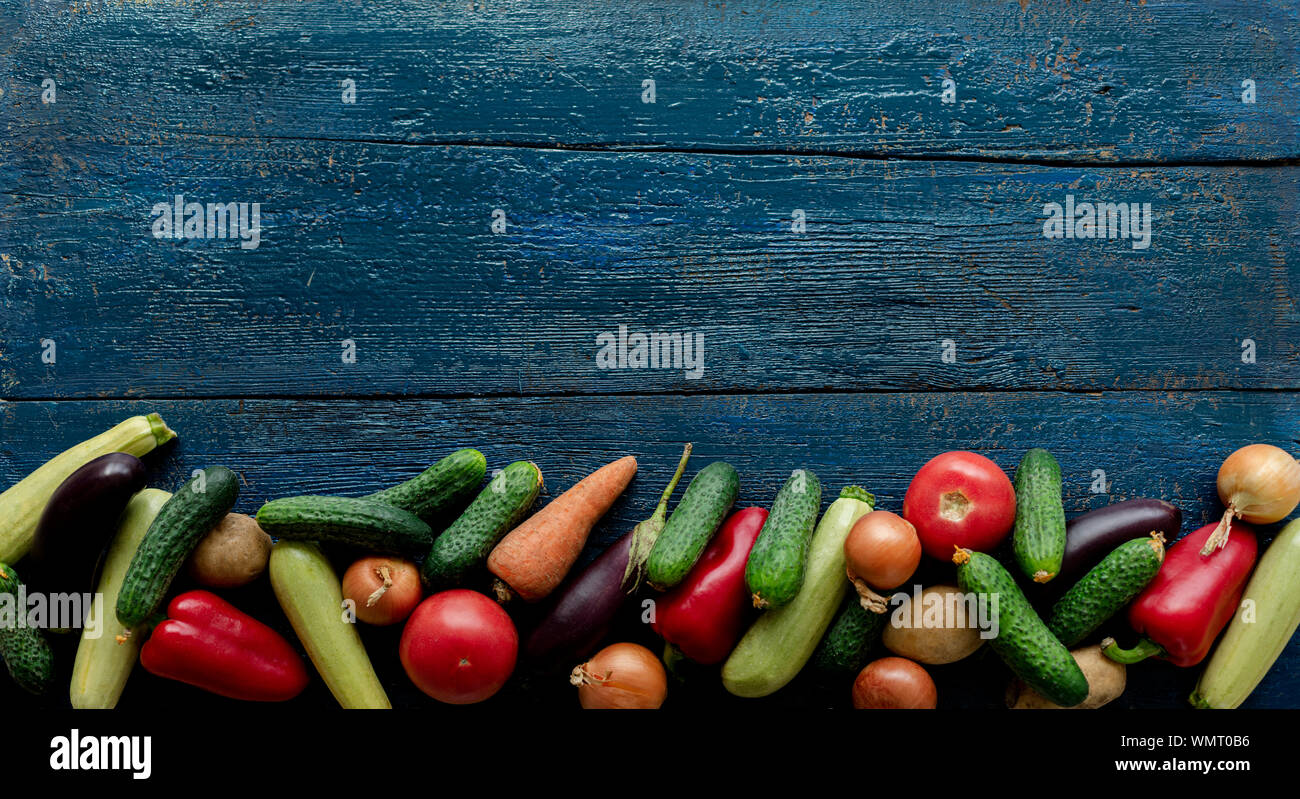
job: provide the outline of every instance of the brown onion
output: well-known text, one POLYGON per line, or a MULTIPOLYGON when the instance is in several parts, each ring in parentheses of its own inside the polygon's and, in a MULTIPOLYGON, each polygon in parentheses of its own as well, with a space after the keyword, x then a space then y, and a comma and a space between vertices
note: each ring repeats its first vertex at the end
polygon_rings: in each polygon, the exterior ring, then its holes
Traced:
POLYGON ((342 580, 342 589, 344 597, 353 601, 355 616, 365 623, 381 626, 391 625, 406 619, 423 598, 418 568, 413 562, 399 558, 367 557, 354 562, 347 570, 342 580))
POLYGON ((852 692, 853 705, 857 709, 934 709, 937 705, 937 689, 931 677, 924 668, 912 661, 899 657, 885 657, 868 664, 855 679, 852 692))
POLYGON ((884 613, 887 608, 887 600, 872 589, 885 590, 897 588, 913 576, 920 562, 923 550, 915 527, 902 517, 887 511, 873 511, 860 518, 854 525, 845 541, 844 548, 848 575, 860 597, 864 608, 876 613, 884 613))
POLYGON ((667 690, 667 675, 663 665, 655 654, 645 647, 631 643, 617 643, 606 647, 585 663, 574 668, 570 676, 570 683, 578 687, 580 703, 584 709, 657 709, 664 703, 667 690))
POLYGON ((1252 444, 1238 449, 1226 458, 1218 472, 1217 487, 1219 496, 1226 506, 1225 512, 1219 524, 1202 549, 1201 554, 1207 555, 1225 545, 1230 534, 1232 519, 1238 518, 1248 522, 1265 524, 1280 521, 1300 504, 1300 463, 1286 451, 1272 445, 1252 444))

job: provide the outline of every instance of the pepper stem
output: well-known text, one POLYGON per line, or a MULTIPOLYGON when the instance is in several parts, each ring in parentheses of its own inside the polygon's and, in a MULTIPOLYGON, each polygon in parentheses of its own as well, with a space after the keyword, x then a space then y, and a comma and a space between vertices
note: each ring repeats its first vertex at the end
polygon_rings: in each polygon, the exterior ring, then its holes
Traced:
POLYGON ((1131 664, 1139 662, 1153 656, 1159 656, 1165 654, 1164 648, 1146 638, 1140 639, 1136 645, 1130 649, 1120 648, 1114 638, 1105 638, 1100 645, 1104 655, 1113 661, 1123 664, 1131 664))
POLYGON ((666 642, 664 652, 662 658, 668 672, 676 679, 680 681, 685 679, 680 669, 682 665, 686 660, 685 656, 675 645, 666 642))

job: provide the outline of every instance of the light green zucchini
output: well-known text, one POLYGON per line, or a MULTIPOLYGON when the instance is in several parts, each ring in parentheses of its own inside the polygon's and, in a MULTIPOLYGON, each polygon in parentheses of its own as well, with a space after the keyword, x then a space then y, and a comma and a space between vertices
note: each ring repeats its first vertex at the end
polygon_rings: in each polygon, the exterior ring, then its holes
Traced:
POLYGON ((78 709, 110 709, 115 707, 137 661, 143 634, 127 634, 131 631, 118 621, 115 610, 119 593, 135 553, 157 514, 171 496, 169 492, 147 487, 134 496, 128 504, 106 555, 97 591, 103 599, 91 605, 76 653, 70 687, 71 706, 78 709), (96 628, 99 635, 91 637, 90 631, 96 628))
POLYGON ((355 622, 345 611, 340 580, 326 557, 315 543, 281 540, 273 548, 269 564, 270 578, 275 595, 314 665, 335 698, 344 709, 389 709, 391 704, 377 676, 357 631, 355 622))
POLYGON ((827 508, 812 537, 802 586, 792 600, 783 606, 765 611, 748 630, 722 668, 723 686, 732 694, 744 697, 762 697, 774 693, 793 679, 812 655, 835 615, 845 593, 846 581, 844 542, 856 521, 871 511, 874 498, 861 488, 850 486, 827 508))
POLYGON ((1235 709, 1246 700, 1262 680, 1300 627, 1300 518, 1290 522, 1274 539, 1261 558, 1244 592, 1236 614, 1214 652, 1189 701, 1197 708, 1235 709))

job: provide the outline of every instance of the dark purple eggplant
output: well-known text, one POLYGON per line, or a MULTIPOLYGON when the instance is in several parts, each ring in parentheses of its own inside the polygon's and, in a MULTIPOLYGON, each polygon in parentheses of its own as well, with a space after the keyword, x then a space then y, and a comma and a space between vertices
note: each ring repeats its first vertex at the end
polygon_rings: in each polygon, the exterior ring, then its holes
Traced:
POLYGON ((32 567, 32 584, 48 592, 81 593, 94 590, 94 573, 100 557, 116 529, 118 521, 131 497, 145 487, 146 470, 139 458, 118 451, 96 458, 74 472, 53 493, 41 516, 27 561, 32 567))
POLYGON ((628 602, 630 596, 623 586, 633 535, 631 531, 615 542, 563 587, 525 641, 524 654, 527 659, 544 666, 573 665, 592 653, 611 628, 618 611, 628 602))
POLYGON ((1066 544, 1061 569, 1055 583, 1069 585, 1072 577, 1080 576, 1099 562, 1118 546, 1130 540, 1159 531, 1170 544, 1177 536, 1181 526, 1181 512, 1176 506, 1163 500, 1149 499, 1134 499, 1109 505, 1073 518, 1066 524, 1066 544))

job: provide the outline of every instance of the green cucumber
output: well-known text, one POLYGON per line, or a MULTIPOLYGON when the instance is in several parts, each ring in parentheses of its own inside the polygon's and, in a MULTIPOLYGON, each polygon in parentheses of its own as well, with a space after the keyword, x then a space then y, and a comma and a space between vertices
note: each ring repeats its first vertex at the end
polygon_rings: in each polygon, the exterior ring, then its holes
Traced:
POLYGON ((1116 613, 1147 586, 1160 569, 1165 551, 1163 537, 1157 534, 1150 537, 1131 540, 1117 547, 1075 584, 1054 605, 1047 623, 1048 628, 1067 648, 1075 646, 1116 613))
POLYGON ((646 564, 647 574, 650 585, 657 590, 665 591, 679 583, 694 566, 735 502, 739 488, 738 472, 731 465, 720 461, 707 465, 695 475, 653 546, 646 564))
POLYGON ((69 694, 72 707, 80 709, 110 709, 115 707, 137 661, 142 637, 130 635, 130 629, 121 624, 113 612, 132 559, 159 512, 172 495, 162 490, 146 488, 135 495, 128 503, 107 552, 97 590, 103 597, 102 605, 94 604, 86 620, 75 657, 69 694))
POLYGON ((17 562, 27 553, 31 546, 39 520, 52 494, 73 472, 97 457, 119 451, 141 457, 177 436, 157 414, 131 417, 112 428, 57 455, 0 495, 0 562, 17 562))
POLYGON ((159 610, 169 587, 187 558, 200 541, 233 507, 239 492, 239 479, 234 472, 224 466, 213 466, 199 471, 170 498, 159 511, 133 556, 117 599, 116 610, 118 619, 126 628, 133 628, 143 623, 159 610))
POLYGON ((376 674, 356 628, 355 618, 346 612, 339 578, 317 544, 282 540, 273 547, 268 566, 269 577, 276 597, 313 664, 336 700, 344 709, 389 709, 391 704, 376 674))
POLYGON ((776 496, 769 515, 747 560, 745 576, 755 607, 760 609, 781 607, 791 601, 799 592, 805 577, 805 568, 810 538, 814 530, 821 499, 821 484, 813 472, 800 469, 794 471, 776 496))
POLYGON ((0 656, 12 677, 19 686, 30 693, 39 695, 47 692, 54 680, 53 657, 51 646, 39 628, 27 626, 27 607, 19 599, 23 583, 12 567, 0 561, 0 608, 8 604, 8 610, 0 609, 0 656))
POLYGON ((532 462, 518 461, 499 471, 460 516, 434 541, 421 569, 421 575, 425 585, 438 590, 459 586, 468 578, 483 568, 490 553, 499 540, 525 517, 537 497, 543 482, 539 468, 532 462))
POLYGON ((433 542, 433 532, 429 525, 413 514, 400 508, 368 499, 328 496, 305 495, 277 499, 263 505, 256 515, 256 521, 267 534, 277 539, 336 543, 360 547, 373 551, 414 556, 427 551, 433 542))
POLYGON ((785 606, 765 611, 747 631, 723 665, 721 674, 725 690, 740 697, 762 697, 774 693, 795 677, 811 657, 836 613, 847 589, 844 542, 856 521, 872 510, 873 496, 860 488, 850 485, 829 507, 818 524, 809 549, 806 578, 796 596, 785 606))
POLYGON ((881 635, 888 613, 874 613, 864 608, 856 592, 848 591, 834 620, 813 657, 813 665, 819 672, 836 676, 856 676, 867 663, 871 651, 881 639, 881 635))
POLYGON ((1065 549, 1066 531, 1061 492, 1062 482, 1060 465, 1046 449, 1036 448, 1027 452, 1016 470, 1014 482, 1016 509, 1013 537, 1013 550, 1016 561, 1023 573, 1037 583, 1047 583, 1060 572, 1065 549))
POLYGON ((1086 699, 1089 689, 1087 679, 1069 651, 1052 633, 1034 610, 1008 571, 994 558, 984 553, 958 548, 952 557, 957 569, 959 585, 963 591, 976 594, 980 602, 990 603, 998 630, 988 643, 1007 665, 1023 682, 1053 703, 1066 707, 1076 706, 1086 699))
MULTIPOLYGON (((1300 518, 1287 524, 1266 549, 1242 595, 1236 614, 1214 651, 1189 700, 1193 706, 1202 709, 1231 709, 1240 706, 1252 693, 1285 649, 1300 626, 1300 534, 1300 518)), ((1286 685, 1285 677, 1280 683, 1286 685)))
POLYGON ((477 489, 486 474, 486 458, 480 451, 466 447, 446 456, 415 477, 400 484, 370 495, 364 498, 393 506, 409 512, 427 522, 434 520, 441 514, 457 507, 477 489))

